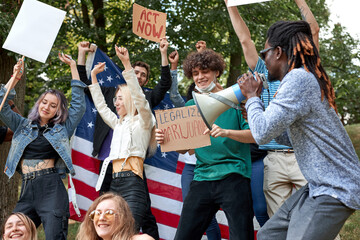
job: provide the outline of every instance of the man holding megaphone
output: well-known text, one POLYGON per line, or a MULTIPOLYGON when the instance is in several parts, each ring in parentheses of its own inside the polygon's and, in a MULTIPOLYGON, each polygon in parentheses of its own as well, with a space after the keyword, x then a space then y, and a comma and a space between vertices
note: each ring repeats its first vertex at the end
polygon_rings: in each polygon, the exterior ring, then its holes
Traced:
MULTIPOLYGON (((204 132, 206 133, 210 132, 211 136, 211 145, 206 147, 195 149, 197 161, 194 173, 194 179, 191 184, 189 192, 184 201, 181 215, 175 238, 175 240, 200 239, 213 217, 221 207, 225 213, 229 224, 230 238, 234 240, 245 240, 254 238, 253 225, 253 211, 250 186, 251 164, 249 143, 254 142, 248 124, 242 116, 241 110, 227 107, 227 109, 214 120, 215 124, 210 126, 213 130, 204 132)), ((220 89, 215 83, 224 71, 225 63, 221 55, 209 49, 203 51, 190 53, 185 60, 183 64, 183 68, 185 76, 193 79, 200 96, 215 92, 219 94, 225 91, 220 89)), ((156 137, 159 143, 164 142, 164 135, 161 129, 157 129, 156 137)), ((195 105, 194 99, 186 102, 186 106, 195 105)), ((230 89, 231 94, 234 95, 233 90, 230 89)), ((202 111, 206 113, 206 109, 202 111)))

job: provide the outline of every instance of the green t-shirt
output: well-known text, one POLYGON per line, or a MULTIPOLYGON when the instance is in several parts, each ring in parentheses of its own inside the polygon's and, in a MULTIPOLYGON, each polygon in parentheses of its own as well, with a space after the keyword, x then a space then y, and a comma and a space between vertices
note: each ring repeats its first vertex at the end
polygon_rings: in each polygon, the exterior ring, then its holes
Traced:
MULTIPOLYGON (((228 175, 232 173, 236 173, 248 178, 251 176, 251 165, 250 148, 249 144, 239 142, 228 138, 220 137, 214 138, 210 136, 212 145, 195 149, 195 152, 197 159, 196 167, 194 171, 194 180, 199 181, 211 181, 224 179, 228 175)), ((224 129, 242 130, 249 129, 247 122, 242 118, 241 111, 231 108, 220 115, 215 122, 215 124, 224 129)), ((184 105, 188 106, 195 105, 193 98, 184 105)))

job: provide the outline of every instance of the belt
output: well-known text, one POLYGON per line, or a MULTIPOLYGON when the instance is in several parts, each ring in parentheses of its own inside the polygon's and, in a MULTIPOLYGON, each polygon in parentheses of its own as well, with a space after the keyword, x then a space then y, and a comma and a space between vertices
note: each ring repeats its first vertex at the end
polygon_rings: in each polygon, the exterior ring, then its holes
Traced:
POLYGON ((267 151, 272 152, 288 153, 294 153, 294 150, 292 149, 272 149, 267 151))
POLYGON ((49 174, 53 173, 57 173, 56 168, 49 168, 41 170, 28 173, 24 174, 22 174, 22 179, 24 180, 35 179, 35 178, 40 176, 49 174))
POLYGON ((137 176, 136 174, 131 171, 123 171, 121 172, 117 172, 112 174, 113 179, 118 178, 129 177, 133 176, 137 176))

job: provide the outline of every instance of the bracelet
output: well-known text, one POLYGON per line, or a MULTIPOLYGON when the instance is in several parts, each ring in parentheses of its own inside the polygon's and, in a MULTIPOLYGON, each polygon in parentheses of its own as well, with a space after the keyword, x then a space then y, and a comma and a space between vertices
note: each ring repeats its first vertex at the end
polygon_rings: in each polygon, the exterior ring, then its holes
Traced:
MULTIPOLYGON (((21 78, 18 78, 14 77, 18 80, 21 80, 21 78)), ((13 77, 13 75, 10 76, 13 77)))
POLYGON ((15 104, 13 104, 9 106, 11 107, 9 108, 14 109, 16 107, 15 104))

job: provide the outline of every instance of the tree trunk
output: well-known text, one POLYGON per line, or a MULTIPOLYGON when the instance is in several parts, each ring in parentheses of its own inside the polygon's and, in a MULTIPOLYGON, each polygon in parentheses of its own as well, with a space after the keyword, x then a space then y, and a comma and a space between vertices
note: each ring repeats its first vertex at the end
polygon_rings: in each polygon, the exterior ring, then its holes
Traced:
POLYGON ((236 83, 237 77, 242 73, 241 71, 242 53, 240 49, 235 53, 232 53, 230 56, 230 63, 229 74, 227 82, 226 87, 229 87, 236 83))
MULTIPOLYGON (((19 179, 20 179, 18 172, 9 180, 6 174, 2 172, 0 175, 0 194, 1 198, 0 203, 0 223, 12 212, 15 207, 16 203, 18 199, 19 179)), ((15 58, 12 56, 8 56, 9 52, 3 49, 0 49, 0 83, 5 85, 10 78, 12 74, 13 68, 16 62, 15 58)), ((17 94, 14 100, 15 104, 19 110, 23 113, 24 106, 25 86, 25 75, 23 75, 22 80, 16 85, 15 89, 17 94)), ((6 160, 10 146, 10 142, 2 143, 4 144, 0 144, 0 168, 4 168, 6 160)), ((4 124, 1 121, 0 123, 3 127, 4 124)), ((0 43, 4 41, 0 38, 0 43)))
POLYGON ((233 48, 237 50, 236 51, 231 53, 230 56, 229 76, 228 77, 226 87, 229 87, 236 83, 237 78, 241 73, 242 75, 242 49, 238 42, 237 38, 234 32, 232 30, 230 33, 230 41, 229 45, 235 47, 233 48))

